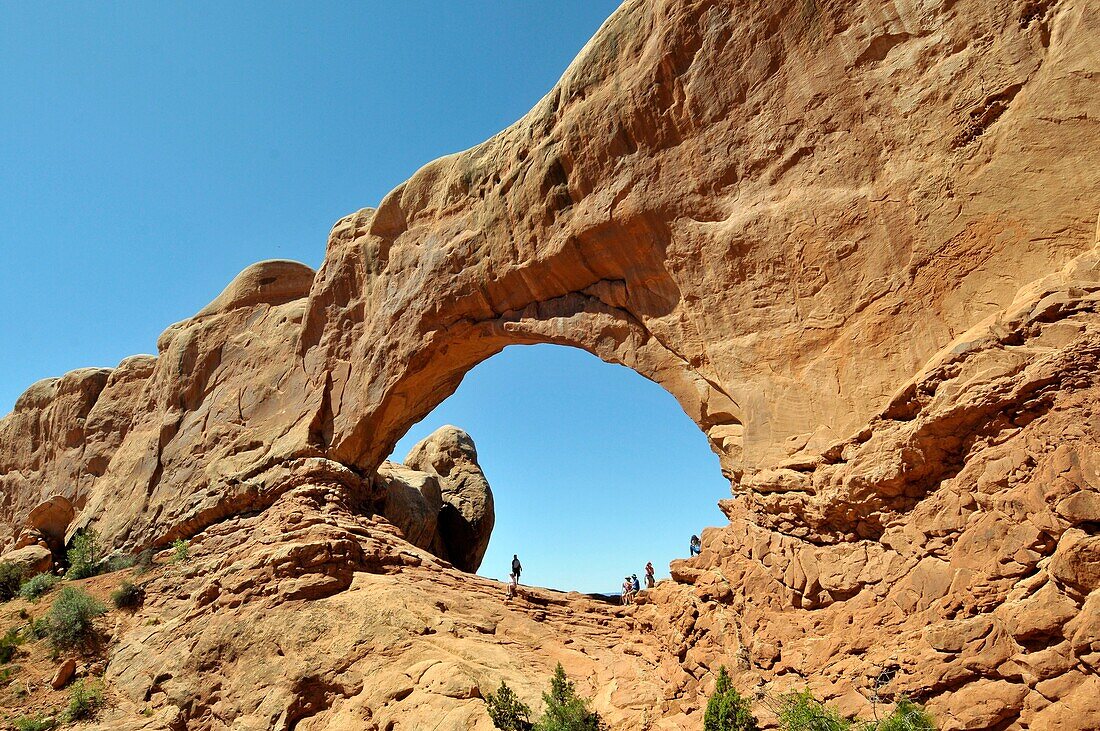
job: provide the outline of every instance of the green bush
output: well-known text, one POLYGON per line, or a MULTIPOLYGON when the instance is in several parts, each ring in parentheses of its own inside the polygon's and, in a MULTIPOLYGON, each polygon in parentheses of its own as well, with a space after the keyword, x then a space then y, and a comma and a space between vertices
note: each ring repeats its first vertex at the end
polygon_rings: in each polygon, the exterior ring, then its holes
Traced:
POLYGON ((189 547, 187 541, 182 538, 177 538, 172 544, 173 556, 172 560, 176 563, 182 563, 187 561, 189 557, 189 547))
POLYGON ((784 731, 847 731, 852 725, 850 721, 844 718, 815 699, 809 690, 798 693, 789 693, 780 698, 780 710, 779 714, 780 728, 784 731))
POLYGON ((745 699, 733 688, 725 667, 721 666, 715 689, 708 702, 704 717, 704 731, 758 731, 757 719, 751 714, 749 702, 745 699))
POLYGON ((39 640, 48 636, 49 632, 49 621, 47 617, 43 617, 31 622, 29 630, 30 636, 35 640, 39 640))
POLYGON ((111 556, 103 563, 101 573, 111 573, 133 567, 137 561, 136 557, 132 555, 119 553, 111 556))
POLYGON ((863 725, 863 731, 936 731, 936 726, 931 716, 922 706, 907 699, 903 698, 896 705, 890 716, 878 722, 869 722, 863 725))
POLYGON ((115 607, 119 609, 134 609, 140 606, 144 598, 144 592, 142 588, 128 581, 124 581, 116 591, 112 593, 111 599, 115 607))
POLYGON ((101 572, 102 566, 103 551, 96 530, 88 529, 76 534, 67 553, 67 560, 69 567, 66 577, 72 579, 81 579, 94 576, 101 572))
POLYGON ((31 717, 25 716, 15 719, 13 722, 16 731, 49 731, 56 727, 56 721, 52 718, 40 716, 31 717))
POLYGON ((63 714, 63 721, 67 723, 82 719, 92 718, 104 702, 104 691, 102 683, 98 681, 89 681, 79 680, 70 687, 69 705, 63 714))
POLYGON ((0 664, 5 664, 11 661, 14 657, 17 651, 18 646, 23 643, 23 638, 17 628, 10 628, 0 639, 0 664))
POLYGON ((23 598, 29 601, 35 601, 43 595, 50 591, 60 580, 58 577, 45 573, 39 573, 23 583, 19 591, 19 595, 23 598))
POLYGON ((530 719, 531 712, 529 707, 521 701, 509 687, 502 681, 500 688, 495 694, 490 692, 486 699, 489 714, 496 728, 505 731, 530 731, 533 725, 530 719))
POLYGON ((92 596, 75 587, 68 586, 63 588, 51 607, 48 617, 48 630, 51 641, 56 649, 67 649, 87 644, 94 636, 93 620, 106 612, 106 607, 92 596))
POLYGON ((535 731, 605 731, 606 727, 598 713, 588 710, 588 701, 577 695, 572 682, 568 680, 560 663, 556 666, 549 693, 542 694, 546 708, 543 716, 534 727, 535 731))
POLYGON ((20 565, 9 562, 0 563, 0 601, 7 601, 15 597, 18 593, 24 577, 24 570, 20 565))

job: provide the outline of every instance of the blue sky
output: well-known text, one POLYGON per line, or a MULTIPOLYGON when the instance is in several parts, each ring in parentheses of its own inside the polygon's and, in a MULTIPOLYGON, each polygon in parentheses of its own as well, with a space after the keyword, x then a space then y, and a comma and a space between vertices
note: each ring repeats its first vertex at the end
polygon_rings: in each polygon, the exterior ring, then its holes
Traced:
POLYGON ((479 461, 494 491, 498 519, 480 574, 506 580, 512 555, 518 553, 524 565, 523 581, 554 588, 615 592, 626 573, 642 574, 646 561, 653 561, 658 578, 668 576, 668 561, 688 554, 689 537, 706 526, 726 523, 716 501, 731 494, 704 436, 667 391, 625 367, 607 364, 586 352, 561 345, 513 346, 475 367, 465 378, 457 391, 399 442, 392 456, 399 462, 416 442, 446 423, 468 430, 477 445, 479 461))
MULTIPOLYGON (((156 336, 169 324, 194 314, 248 264, 267 258, 292 258, 317 267, 331 223, 349 212, 373 204, 428 160, 479 143, 523 115, 547 91, 617 3, 610 0, 311 3, 133 3, 0 3, 0 307, 0 414, 8 412, 21 392, 36 379, 91 365, 112 366, 129 354, 155 351, 156 336)), ((602 588, 605 571, 585 568, 603 530, 617 543, 670 522, 666 509, 651 510, 651 524, 611 516, 615 506, 652 506, 668 487, 643 478, 660 464, 677 465, 702 496, 698 521, 717 523, 716 500, 728 493, 703 438, 665 393, 632 373, 562 349, 532 348, 519 356, 509 350, 476 369, 445 409, 459 408, 453 421, 471 431, 481 450, 501 507, 496 553, 516 520, 560 489, 562 510, 583 504, 602 517, 601 528, 561 532, 545 549, 527 550, 532 580, 538 566, 575 566, 552 580, 576 588, 602 588), (525 382, 523 398, 479 407, 475 401, 500 389, 477 384, 502 377, 525 382), (558 435, 509 439, 509 431, 540 425, 559 425, 558 435), (587 438, 573 442, 565 423, 584 424, 587 438), (543 483, 548 473, 562 475, 553 489, 543 483), (567 420, 552 410, 575 409, 567 420), (577 501, 601 494, 593 505, 577 501)))

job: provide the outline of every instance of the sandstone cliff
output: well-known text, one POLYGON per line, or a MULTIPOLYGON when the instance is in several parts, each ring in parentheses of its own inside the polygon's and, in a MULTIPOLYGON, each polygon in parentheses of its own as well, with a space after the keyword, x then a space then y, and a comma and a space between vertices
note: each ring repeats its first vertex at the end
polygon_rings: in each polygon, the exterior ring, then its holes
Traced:
MULTIPOLYGON (((0 520, 9 548, 27 540, 32 509, 59 495, 75 509, 67 534, 88 523, 127 550, 194 537, 202 572, 157 579, 149 609, 172 623, 122 632, 106 675, 126 698, 110 728, 417 728, 418 713, 436 713, 455 729, 486 723, 473 696, 504 678, 521 688, 564 655, 618 728, 635 728, 646 711, 659 728, 698 728, 698 707, 719 663, 734 667, 739 686, 809 686, 856 711, 871 693, 925 697, 948 729, 1100 728, 1100 634, 1098 425, 1098 275, 1100 13, 1086 0, 785 1, 627 0, 530 114, 482 145, 428 164, 379 204, 337 222, 317 274, 290 262, 265 262, 243 272, 211 305, 161 335, 157 354, 34 384, 0 426, 0 520), (489 585, 461 576, 403 540, 376 512, 381 462, 404 432, 451 393, 467 370, 508 345, 541 342, 578 346, 662 384, 707 435, 735 492, 722 503, 731 523, 703 532, 704 551, 623 616, 563 598, 550 610, 500 609, 489 585), (157 720, 136 715, 148 702, 157 720)), ((427 456, 419 471, 441 484, 445 473, 427 456)))

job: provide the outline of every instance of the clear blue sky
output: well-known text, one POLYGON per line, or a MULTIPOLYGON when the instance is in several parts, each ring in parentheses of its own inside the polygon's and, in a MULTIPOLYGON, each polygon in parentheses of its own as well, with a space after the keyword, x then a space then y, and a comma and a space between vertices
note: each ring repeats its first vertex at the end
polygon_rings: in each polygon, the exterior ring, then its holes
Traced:
MULTIPOLYGON (((0 415, 35 380, 86 365, 112 366, 129 354, 155 351, 155 338, 168 324, 194 314, 249 263, 279 256, 319 266, 330 224, 351 211, 373 204, 428 160, 481 142, 524 114, 552 85, 617 3, 611 0, 557 0, 553 2, 351 2, 0 3, 0 192, 0 415)), ((553 565, 573 568, 545 580, 579 588, 607 588, 587 557, 645 533, 648 545, 659 546, 656 530, 675 529, 677 546, 688 523, 671 526, 666 466, 675 465, 699 499, 695 522, 718 522, 714 501, 728 493, 702 437, 665 394, 633 373, 601 364, 584 354, 537 347, 520 356, 507 351, 472 373, 453 403, 502 391, 476 385, 489 376, 525 382, 523 398, 489 406, 467 405, 450 420, 470 430, 481 449, 502 510, 493 554, 522 534, 531 537, 524 551, 531 577, 553 565), (564 518, 550 547, 536 549, 531 528, 505 533, 557 503, 564 518), (586 437, 572 442, 572 433, 506 439, 510 431, 564 423, 585 425, 586 437), (601 520, 581 531, 580 505, 601 520), (615 505, 638 512, 612 519, 615 505), (549 475, 560 475, 552 492, 543 485, 549 475)))
POLYGON ((726 523, 716 501, 731 494, 704 436, 667 391, 625 367, 608 364, 583 351, 558 345, 512 346, 476 367, 466 376, 458 390, 398 443, 392 458, 399 462, 415 443, 442 425, 453 424, 468 431, 477 445, 479 461, 494 491, 498 518, 480 574, 506 580, 512 555, 518 553, 524 566, 523 582, 564 589, 616 592, 626 573, 637 573, 642 580, 645 561, 653 561, 658 578, 667 577, 669 560, 687 556, 689 537, 706 526, 726 523))

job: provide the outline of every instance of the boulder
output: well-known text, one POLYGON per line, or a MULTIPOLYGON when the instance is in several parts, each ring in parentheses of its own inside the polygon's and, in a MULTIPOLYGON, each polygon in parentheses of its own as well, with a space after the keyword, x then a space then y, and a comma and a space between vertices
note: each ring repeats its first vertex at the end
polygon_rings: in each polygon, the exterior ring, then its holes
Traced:
POLYGON ((16 564, 23 567, 24 575, 28 577, 41 573, 50 571, 53 565, 53 555, 49 548, 37 544, 22 547, 8 552, 0 556, 0 562, 16 564))
POLYGON ((439 542, 437 530, 440 511, 443 505, 438 478, 433 475, 390 462, 384 462, 377 471, 377 479, 383 491, 383 503, 382 510, 387 519, 399 528, 410 543, 427 550, 439 550, 439 542))
POLYGON ((492 491, 478 463, 476 447, 470 435, 456 427, 448 425, 440 428, 414 446, 404 460, 405 466, 435 476, 438 481, 442 503, 439 515, 438 531, 448 559, 457 567, 467 572, 477 572, 485 553, 495 521, 495 515, 492 491))
POLYGON ((32 509, 25 522, 22 533, 17 541, 17 545, 28 545, 44 540, 55 552, 64 549, 66 533, 74 517, 74 509, 70 499, 62 495, 55 495, 32 509))
POLYGON ((76 673, 77 667, 76 660, 70 657, 63 661, 56 671, 50 683, 51 687, 56 690, 60 690, 70 682, 76 673))
POLYGON ((1066 531, 1061 538, 1050 564, 1049 571, 1059 580, 1086 594, 1100 587, 1100 536, 1092 536, 1079 529, 1075 528, 1066 531))

